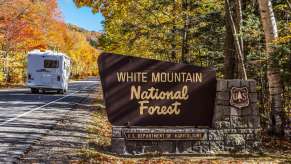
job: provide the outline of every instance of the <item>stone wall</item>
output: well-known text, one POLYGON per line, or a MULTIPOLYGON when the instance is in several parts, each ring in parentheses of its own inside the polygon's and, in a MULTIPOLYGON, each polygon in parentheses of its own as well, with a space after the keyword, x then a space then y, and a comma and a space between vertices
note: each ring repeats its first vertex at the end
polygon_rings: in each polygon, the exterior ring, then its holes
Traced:
POLYGON ((235 79, 233 80, 218 80, 217 83, 217 90, 216 97, 215 112, 214 116, 213 125, 216 128, 221 128, 221 127, 223 123, 224 128, 256 128, 254 129, 260 128, 259 115, 259 113, 256 102, 257 104, 256 82, 253 80, 239 80, 235 79), (248 88, 249 102, 249 106, 241 108, 241 109, 230 105, 230 91, 232 87, 244 87, 248 88))
POLYGON ((169 154, 223 154, 231 152, 238 153, 254 152, 260 149, 260 129, 200 129, 188 127, 171 127, 173 128, 153 127, 149 128, 145 127, 113 127, 112 146, 112 152, 119 154, 144 154, 148 153, 169 154), (159 133, 171 133, 180 134, 185 133, 202 134, 201 138, 194 140, 126 140, 123 133, 127 131, 138 133, 150 133, 154 134, 159 133))
POLYGON ((252 80, 240 80, 235 79, 231 80, 218 80, 217 85, 216 101, 215 108, 215 112, 213 120, 213 129, 223 129, 224 135, 224 144, 225 150, 245 151, 258 150, 261 140, 260 142, 261 135, 259 110, 257 107, 256 81, 252 80), (240 108, 230 105, 230 91, 232 87, 236 87, 240 88, 244 87, 248 88, 249 106, 240 108))
POLYGON ((204 128, 204 129, 193 127, 119 127, 113 126, 112 131, 112 152, 119 154, 142 154, 149 153, 172 154, 211 154, 215 153, 217 154, 233 152, 243 153, 250 152, 259 151, 261 142, 259 113, 256 105, 257 101, 256 86, 256 82, 253 80, 218 80, 217 85, 217 93, 216 97, 213 121, 213 128, 204 128), (230 91, 232 87, 245 87, 248 89, 249 105, 245 107, 239 108, 230 105, 230 91), (141 134, 164 134, 191 135, 195 136, 197 134, 199 137, 179 139, 160 138, 156 139, 130 139, 125 135, 128 133, 141 134))

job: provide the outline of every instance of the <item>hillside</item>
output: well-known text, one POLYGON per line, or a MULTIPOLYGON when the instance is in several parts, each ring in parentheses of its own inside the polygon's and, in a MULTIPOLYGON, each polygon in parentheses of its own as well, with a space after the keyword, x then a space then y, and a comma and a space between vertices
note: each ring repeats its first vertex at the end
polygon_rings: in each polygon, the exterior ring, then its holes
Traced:
POLYGON ((81 33, 85 36, 87 40, 90 44, 92 46, 98 49, 102 48, 99 45, 99 38, 101 37, 102 33, 94 31, 90 31, 76 25, 71 24, 67 23, 69 24, 66 24, 68 29, 71 31, 73 31, 81 33))

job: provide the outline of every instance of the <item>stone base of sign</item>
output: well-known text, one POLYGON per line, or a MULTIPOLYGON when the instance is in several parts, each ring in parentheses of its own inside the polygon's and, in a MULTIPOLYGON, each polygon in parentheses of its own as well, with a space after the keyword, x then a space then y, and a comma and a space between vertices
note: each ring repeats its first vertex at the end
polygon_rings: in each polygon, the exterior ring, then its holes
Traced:
POLYGON ((241 153, 254 152, 259 151, 260 147, 260 129, 201 129, 190 127, 173 127, 169 128, 161 127, 113 127, 112 130, 113 134, 112 139, 112 152, 117 154, 130 155, 154 153, 161 154, 223 154, 231 152, 237 153, 241 153), (177 136, 186 136, 190 134, 192 134, 192 138, 188 136, 189 138, 185 137, 178 141, 177 136), (135 134, 135 138, 128 138, 127 134, 135 134), (171 135, 176 137, 171 138, 161 137, 162 136, 171 135))
POLYGON ((260 128, 259 111, 257 107, 257 103, 256 82, 253 80, 238 80, 236 79, 232 80, 217 80, 217 89, 216 96, 215 109, 213 121, 213 128, 223 128, 220 126, 226 126, 225 128, 252 128, 256 129, 260 128), (230 98, 231 96, 230 91, 232 87, 236 87, 240 88, 245 87, 248 89, 249 105, 246 107, 238 108, 234 106, 230 105, 230 98))
POLYGON ((127 127, 113 126, 112 131, 112 152, 125 155, 136 154, 158 153, 161 154, 221 154, 233 152, 238 153, 257 152, 260 150, 261 142, 261 133, 259 116, 259 112, 256 105, 257 101, 256 84, 255 80, 218 80, 213 121, 213 128, 179 127, 139 127, 133 126, 127 127), (241 88, 246 87, 248 92, 248 106, 238 108, 233 105, 230 105, 231 89, 232 87, 241 88))

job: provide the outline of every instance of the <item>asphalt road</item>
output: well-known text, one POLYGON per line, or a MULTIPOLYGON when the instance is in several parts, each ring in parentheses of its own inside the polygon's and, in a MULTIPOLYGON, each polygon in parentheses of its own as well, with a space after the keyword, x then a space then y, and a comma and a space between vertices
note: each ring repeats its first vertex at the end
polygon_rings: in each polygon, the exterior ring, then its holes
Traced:
POLYGON ((0 89, 0 163, 13 163, 19 159, 30 147, 44 135, 46 134, 55 126, 58 121, 63 119, 77 104, 89 98, 88 96, 90 92, 94 91, 100 83, 96 78, 91 78, 81 81, 75 81, 69 84, 69 90, 67 94, 62 95, 51 92, 44 94, 32 94, 28 88, 16 89, 0 89))

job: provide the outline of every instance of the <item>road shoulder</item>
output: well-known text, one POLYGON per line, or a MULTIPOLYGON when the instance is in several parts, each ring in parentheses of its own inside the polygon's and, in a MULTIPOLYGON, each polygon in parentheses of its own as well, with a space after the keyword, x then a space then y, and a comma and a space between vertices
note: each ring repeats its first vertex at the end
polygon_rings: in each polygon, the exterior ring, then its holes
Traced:
POLYGON ((97 106, 92 105, 97 93, 90 93, 88 97, 83 101, 79 103, 63 118, 56 123, 58 124, 44 136, 39 140, 32 145, 20 159, 20 163, 35 163, 46 162, 53 163, 57 162, 66 163, 71 163, 75 161, 80 161, 81 157, 80 155, 80 151, 88 146, 88 142, 89 132, 86 127, 90 122, 90 117, 97 106))

